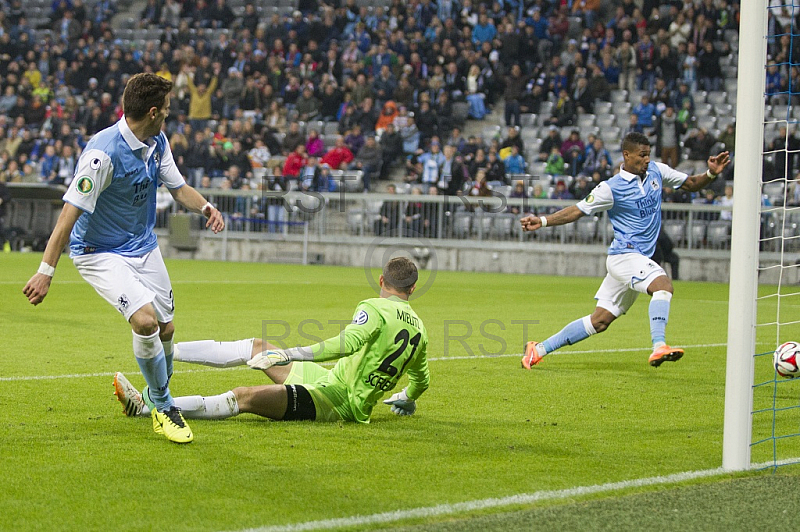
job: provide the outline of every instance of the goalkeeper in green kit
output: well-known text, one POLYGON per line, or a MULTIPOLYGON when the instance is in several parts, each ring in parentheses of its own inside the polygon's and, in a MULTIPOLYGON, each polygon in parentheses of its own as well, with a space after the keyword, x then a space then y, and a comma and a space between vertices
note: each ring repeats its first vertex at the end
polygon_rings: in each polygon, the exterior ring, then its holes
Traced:
MULTIPOLYGON (((418 273, 413 261, 400 257, 387 262, 380 277, 381 296, 359 302, 352 322, 338 335, 315 345, 281 350, 257 338, 230 342, 201 341, 178 343, 175 347, 175 360, 218 367, 227 367, 247 364, 254 369, 262 369, 275 384, 260 386, 240 387, 217 396, 190 396, 174 398, 185 418, 204 419, 223 419, 243 413, 252 413, 275 420, 355 421, 368 424, 373 407, 388 392, 393 390, 401 377, 408 372, 409 385, 383 402, 397 415, 412 415, 416 409, 416 401, 429 386, 429 373, 426 355, 428 338, 424 325, 409 304, 408 299, 415 289, 418 273), (339 359, 330 371, 315 362, 339 359)), ((120 372, 114 376, 115 394, 129 416, 146 415, 152 407, 147 387, 139 393, 120 372)))

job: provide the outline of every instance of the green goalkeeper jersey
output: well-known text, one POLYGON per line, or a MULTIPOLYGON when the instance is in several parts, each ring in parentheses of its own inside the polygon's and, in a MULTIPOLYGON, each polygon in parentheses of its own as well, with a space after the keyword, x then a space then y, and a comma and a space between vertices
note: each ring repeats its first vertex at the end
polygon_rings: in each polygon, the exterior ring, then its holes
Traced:
POLYGON ((352 322, 346 326, 342 333, 321 343, 321 349, 314 349, 314 362, 340 358, 329 374, 328 382, 332 385, 341 384, 347 388, 349 406, 355 421, 367 423, 373 408, 386 392, 393 390, 402 376, 407 372, 409 377, 408 396, 415 401, 428 387, 430 378, 426 355, 428 339, 425 327, 408 302, 392 295, 388 298, 373 298, 359 302, 352 322))

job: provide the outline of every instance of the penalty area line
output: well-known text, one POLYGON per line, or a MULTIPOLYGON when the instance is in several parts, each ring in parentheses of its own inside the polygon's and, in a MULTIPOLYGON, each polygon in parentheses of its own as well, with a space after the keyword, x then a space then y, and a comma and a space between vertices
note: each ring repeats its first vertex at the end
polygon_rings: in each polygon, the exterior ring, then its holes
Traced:
MULTIPOLYGON (((423 519, 489 509, 531 504, 542 501, 567 499, 601 493, 609 493, 631 488, 675 484, 691 480, 724 475, 732 472, 719 467, 713 469, 683 472, 674 474, 563 489, 541 491, 498 498, 491 498, 386 512, 376 514, 327 519, 292 524, 243 529, 238 532, 292 532, 312 530, 322 530, 390 523, 411 519, 423 519)), ((752 470, 797 462, 798 458, 751 465, 752 470)))

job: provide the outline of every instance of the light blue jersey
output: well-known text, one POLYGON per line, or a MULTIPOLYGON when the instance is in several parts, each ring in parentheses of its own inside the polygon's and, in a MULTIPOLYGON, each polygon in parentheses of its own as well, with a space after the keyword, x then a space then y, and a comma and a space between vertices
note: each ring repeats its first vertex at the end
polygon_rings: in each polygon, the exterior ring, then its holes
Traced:
POLYGON ((647 257, 653 256, 661 225, 662 186, 677 188, 681 187, 687 178, 687 174, 677 171, 662 163, 649 162, 645 178, 620 169, 620 172, 607 181, 599 184, 591 194, 576 205, 586 215, 607 211, 614 230, 614 239, 609 247, 609 255, 632 253, 638 253, 647 257))
POLYGON ((186 184, 176 167, 169 144, 163 132, 143 143, 132 133, 123 115, 117 123, 99 132, 89 141, 76 166, 74 178, 62 199, 84 211, 73 228, 70 237, 70 257, 99 252, 108 252, 126 256, 141 256, 157 247, 157 240, 153 231, 156 214, 156 189, 162 183, 172 190, 186 184))

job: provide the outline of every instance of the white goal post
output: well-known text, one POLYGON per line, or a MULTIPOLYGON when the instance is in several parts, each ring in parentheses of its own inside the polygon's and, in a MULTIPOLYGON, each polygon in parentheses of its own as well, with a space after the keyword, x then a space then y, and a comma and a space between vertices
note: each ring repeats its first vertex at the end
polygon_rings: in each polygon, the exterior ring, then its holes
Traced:
POLYGON ((728 322, 725 403, 722 468, 732 471, 750 469, 750 449, 752 434, 752 422, 754 363, 756 332, 762 161, 767 23, 767 1, 741 1, 736 114, 736 154, 734 170, 734 188, 728 322))

